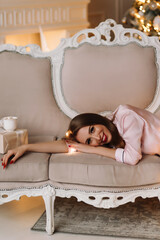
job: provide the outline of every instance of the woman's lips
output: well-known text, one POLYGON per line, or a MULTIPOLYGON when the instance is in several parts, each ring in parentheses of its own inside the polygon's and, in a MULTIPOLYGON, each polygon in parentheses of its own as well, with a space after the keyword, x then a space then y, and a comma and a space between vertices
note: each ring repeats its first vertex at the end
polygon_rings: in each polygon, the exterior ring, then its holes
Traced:
POLYGON ((103 143, 107 141, 107 137, 103 132, 102 143, 103 143))

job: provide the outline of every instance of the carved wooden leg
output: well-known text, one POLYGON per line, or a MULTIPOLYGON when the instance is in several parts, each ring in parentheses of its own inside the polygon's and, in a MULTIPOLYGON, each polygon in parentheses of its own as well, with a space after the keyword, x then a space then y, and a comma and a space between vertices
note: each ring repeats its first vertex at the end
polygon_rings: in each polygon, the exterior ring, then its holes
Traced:
POLYGON ((52 191, 52 195, 50 190, 50 188, 48 194, 44 194, 43 197, 45 203, 46 213, 46 230, 49 235, 52 235, 54 231, 54 203, 55 199, 56 195, 55 197, 55 192, 53 193, 52 191))

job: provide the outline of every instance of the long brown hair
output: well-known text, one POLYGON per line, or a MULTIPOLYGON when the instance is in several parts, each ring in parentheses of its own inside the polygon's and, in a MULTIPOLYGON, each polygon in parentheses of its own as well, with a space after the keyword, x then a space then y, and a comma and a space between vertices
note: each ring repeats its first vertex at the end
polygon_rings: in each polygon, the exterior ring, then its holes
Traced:
POLYGON ((98 114, 92 113, 84 113, 79 115, 78 115, 71 120, 67 133, 68 133, 68 136, 65 137, 70 140, 77 141, 76 138, 76 136, 78 132, 82 127, 96 125, 98 124, 103 125, 109 130, 112 136, 111 142, 102 146, 107 147, 113 147, 117 148, 120 147, 124 147, 125 144, 121 136, 120 135, 116 126, 111 119, 110 121, 109 119, 98 114))

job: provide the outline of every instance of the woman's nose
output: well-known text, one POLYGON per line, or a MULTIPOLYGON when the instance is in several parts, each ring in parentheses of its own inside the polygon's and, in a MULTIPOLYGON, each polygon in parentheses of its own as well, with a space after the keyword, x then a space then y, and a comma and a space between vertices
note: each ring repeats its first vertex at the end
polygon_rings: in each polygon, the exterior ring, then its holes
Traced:
POLYGON ((95 134, 91 136, 93 137, 93 138, 99 141, 100 140, 100 136, 95 134))

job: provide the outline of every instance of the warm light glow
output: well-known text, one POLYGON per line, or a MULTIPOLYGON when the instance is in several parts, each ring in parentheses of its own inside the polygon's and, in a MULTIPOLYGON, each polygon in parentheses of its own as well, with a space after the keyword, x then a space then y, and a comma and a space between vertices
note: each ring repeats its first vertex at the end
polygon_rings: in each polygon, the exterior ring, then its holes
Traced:
POLYGON ((150 32, 150 28, 151 24, 147 23, 146 27, 145 25, 142 25, 144 32, 147 32, 145 33, 150 32))
POLYGON ((141 6, 138 8, 142 11, 143 10, 143 6, 141 6))
POLYGON ((137 13, 135 13, 135 16, 138 18, 140 18, 140 15, 137 13))
POLYGON ((127 10, 125 16, 123 17, 123 21, 124 25, 127 25, 129 23, 135 28, 146 33, 149 36, 155 36, 160 35, 160 0, 155 1, 153 0, 134 0, 133 3, 133 4, 130 9, 127 10))
POLYGON ((66 38, 68 37, 67 32, 66 30, 57 30, 47 31, 43 31, 43 30, 42 28, 43 36, 43 40, 40 34, 41 45, 42 51, 46 51, 45 47, 44 46, 44 42, 42 41, 45 41, 45 43, 47 46, 48 50, 52 50, 56 48, 60 43, 60 41, 62 38, 66 38))
POLYGON ((69 153, 73 153, 77 151, 76 150, 75 148, 70 148, 69 151, 69 153))
POLYGON ((38 33, 23 34, 7 35, 5 38, 5 43, 8 44, 12 44, 18 46, 24 46, 30 44, 36 44, 40 46, 43 52, 44 51, 49 51, 55 49, 59 44, 61 39, 64 38, 68 37, 67 32, 67 30, 62 30, 44 31, 42 29, 42 32, 38 33))
POLYGON ((145 3, 145 0, 138 0, 139 3, 145 3))
POLYGON ((40 40, 39 33, 33 33, 29 34, 23 34, 7 35, 5 38, 5 43, 8 44, 12 44, 18 46, 24 46, 30 44, 36 44, 40 46, 40 40))
POLYGON ((70 130, 68 130, 65 135, 66 135, 67 139, 72 133, 72 131, 70 130))
POLYGON ((67 131, 65 135, 67 136, 65 137, 69 137, 69 131, 67 131))

